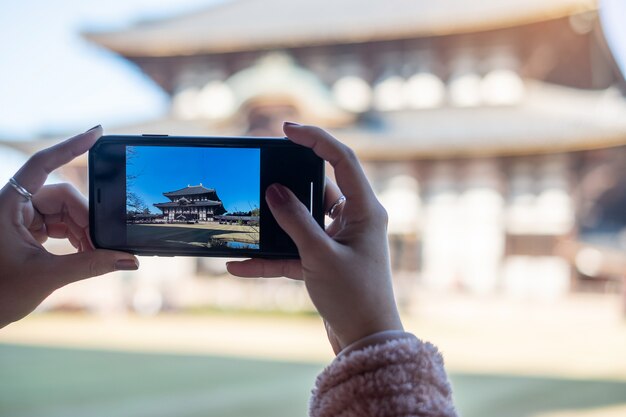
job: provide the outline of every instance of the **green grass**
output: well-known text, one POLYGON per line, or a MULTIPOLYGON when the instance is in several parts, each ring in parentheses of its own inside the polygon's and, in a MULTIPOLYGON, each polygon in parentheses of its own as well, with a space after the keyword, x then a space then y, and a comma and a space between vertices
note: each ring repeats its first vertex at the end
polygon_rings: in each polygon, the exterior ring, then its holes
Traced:
MULTIPOLYGON (((0 345, 0 416, 5 417, 122 417, 129 416, 138 417, 253 416, 257 417, 306 416, 309 393, 322 364, 302 364, 205 356, 190 356, 6 345, 0 345)), ((545 411, 609 406, 626 402, 626 383, 607 381, 583 381, 512 376, 457 374, 452 376, 456 402, 463 417, 522 417, 545 411)))
POLYGON ((452 376, 456 404, 463 417, 529 417, 545 412, 565 410, 581 410, 612 406, 626 403, 626 382, 592 380, 574 380, 539 377, 527 377, 507 375, 489 375, 457 374, 452 376))
POLYGON ((315 377, 321 369, 321 365, 298 364, 202 356, 188 356, 47 348, 0 345, 0 417, 53 417, 167 416, 172 417, 219 416, 306 416, 308 397, 315 377))

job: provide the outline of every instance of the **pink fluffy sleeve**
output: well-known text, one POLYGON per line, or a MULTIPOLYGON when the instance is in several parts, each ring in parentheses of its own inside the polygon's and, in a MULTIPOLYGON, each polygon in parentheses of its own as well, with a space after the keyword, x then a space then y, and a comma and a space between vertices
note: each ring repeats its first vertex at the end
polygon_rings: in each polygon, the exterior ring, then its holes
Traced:
POLYGON ((394 417, 407 416, 451 417, 456 415, 452 400, 450 387, 440 354, 432 344, 423 342, 410 334, 404 332, 402 336, 350 350, 339 355, 318 377, 310 403, 310 417, 344 417, 361 416, 394 417))

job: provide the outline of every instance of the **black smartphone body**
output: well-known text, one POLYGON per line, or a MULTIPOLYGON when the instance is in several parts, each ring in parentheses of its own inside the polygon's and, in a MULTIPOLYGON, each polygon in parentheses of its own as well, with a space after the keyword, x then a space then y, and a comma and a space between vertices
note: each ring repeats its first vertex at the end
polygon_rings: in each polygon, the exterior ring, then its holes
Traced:
POLYGON ((91 239, 96 247, 130 252, 138 255, 291 258, 298 258, 298 252, 292 240, 279 226, 270 211, 264 197, 267 187, 274 183, 279 183, 289 188, 307 208, 318 224, 323 227, 324 162, 309 149, 293 143, 285 138, 203 137, 157 135, 126 136, 102 136, 89 151, 89 202, 91 239))

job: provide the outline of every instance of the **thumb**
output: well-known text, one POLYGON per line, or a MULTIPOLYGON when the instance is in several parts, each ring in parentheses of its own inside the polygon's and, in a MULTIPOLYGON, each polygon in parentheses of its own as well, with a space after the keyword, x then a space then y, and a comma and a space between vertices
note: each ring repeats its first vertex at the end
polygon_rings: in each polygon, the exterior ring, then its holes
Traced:
POLYGON ((105 274, 110 272, 122 270, 136 270, 139 266, 139 260, 133 255, 128 253, 99 249, 94 250, 65 255, 54 255, 50 263, 47 267, 58 281, 59 286, 80 280, 105 274))
POLYGON ((266 200, 273 215, 280 227, 289 235, 296 245, 301 255, 304 253, 312 251, 319 251, 320 245, 330 243, 330 239, 325 233, 323 229, 314 219, 306 208, 289 189, 279 184, 275 183, 268 187, 266 193, 266 200))

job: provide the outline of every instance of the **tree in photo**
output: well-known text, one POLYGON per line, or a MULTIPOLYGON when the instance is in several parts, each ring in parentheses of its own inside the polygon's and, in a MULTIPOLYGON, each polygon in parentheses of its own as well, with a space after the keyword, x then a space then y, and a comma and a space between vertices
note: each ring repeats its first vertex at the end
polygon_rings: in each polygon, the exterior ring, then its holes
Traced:
POLYGON ((129 174, 132 170, 128 168, 133 167, 137 154, 137 150, 132 146, 126 146, 126 189, 127 193, 126 202, 126 208, 127 214, 135 214, 139 213, 150 214, 150 210, 141 197, 135 193, 132 189, 136 180, 140 174, 129 174))

